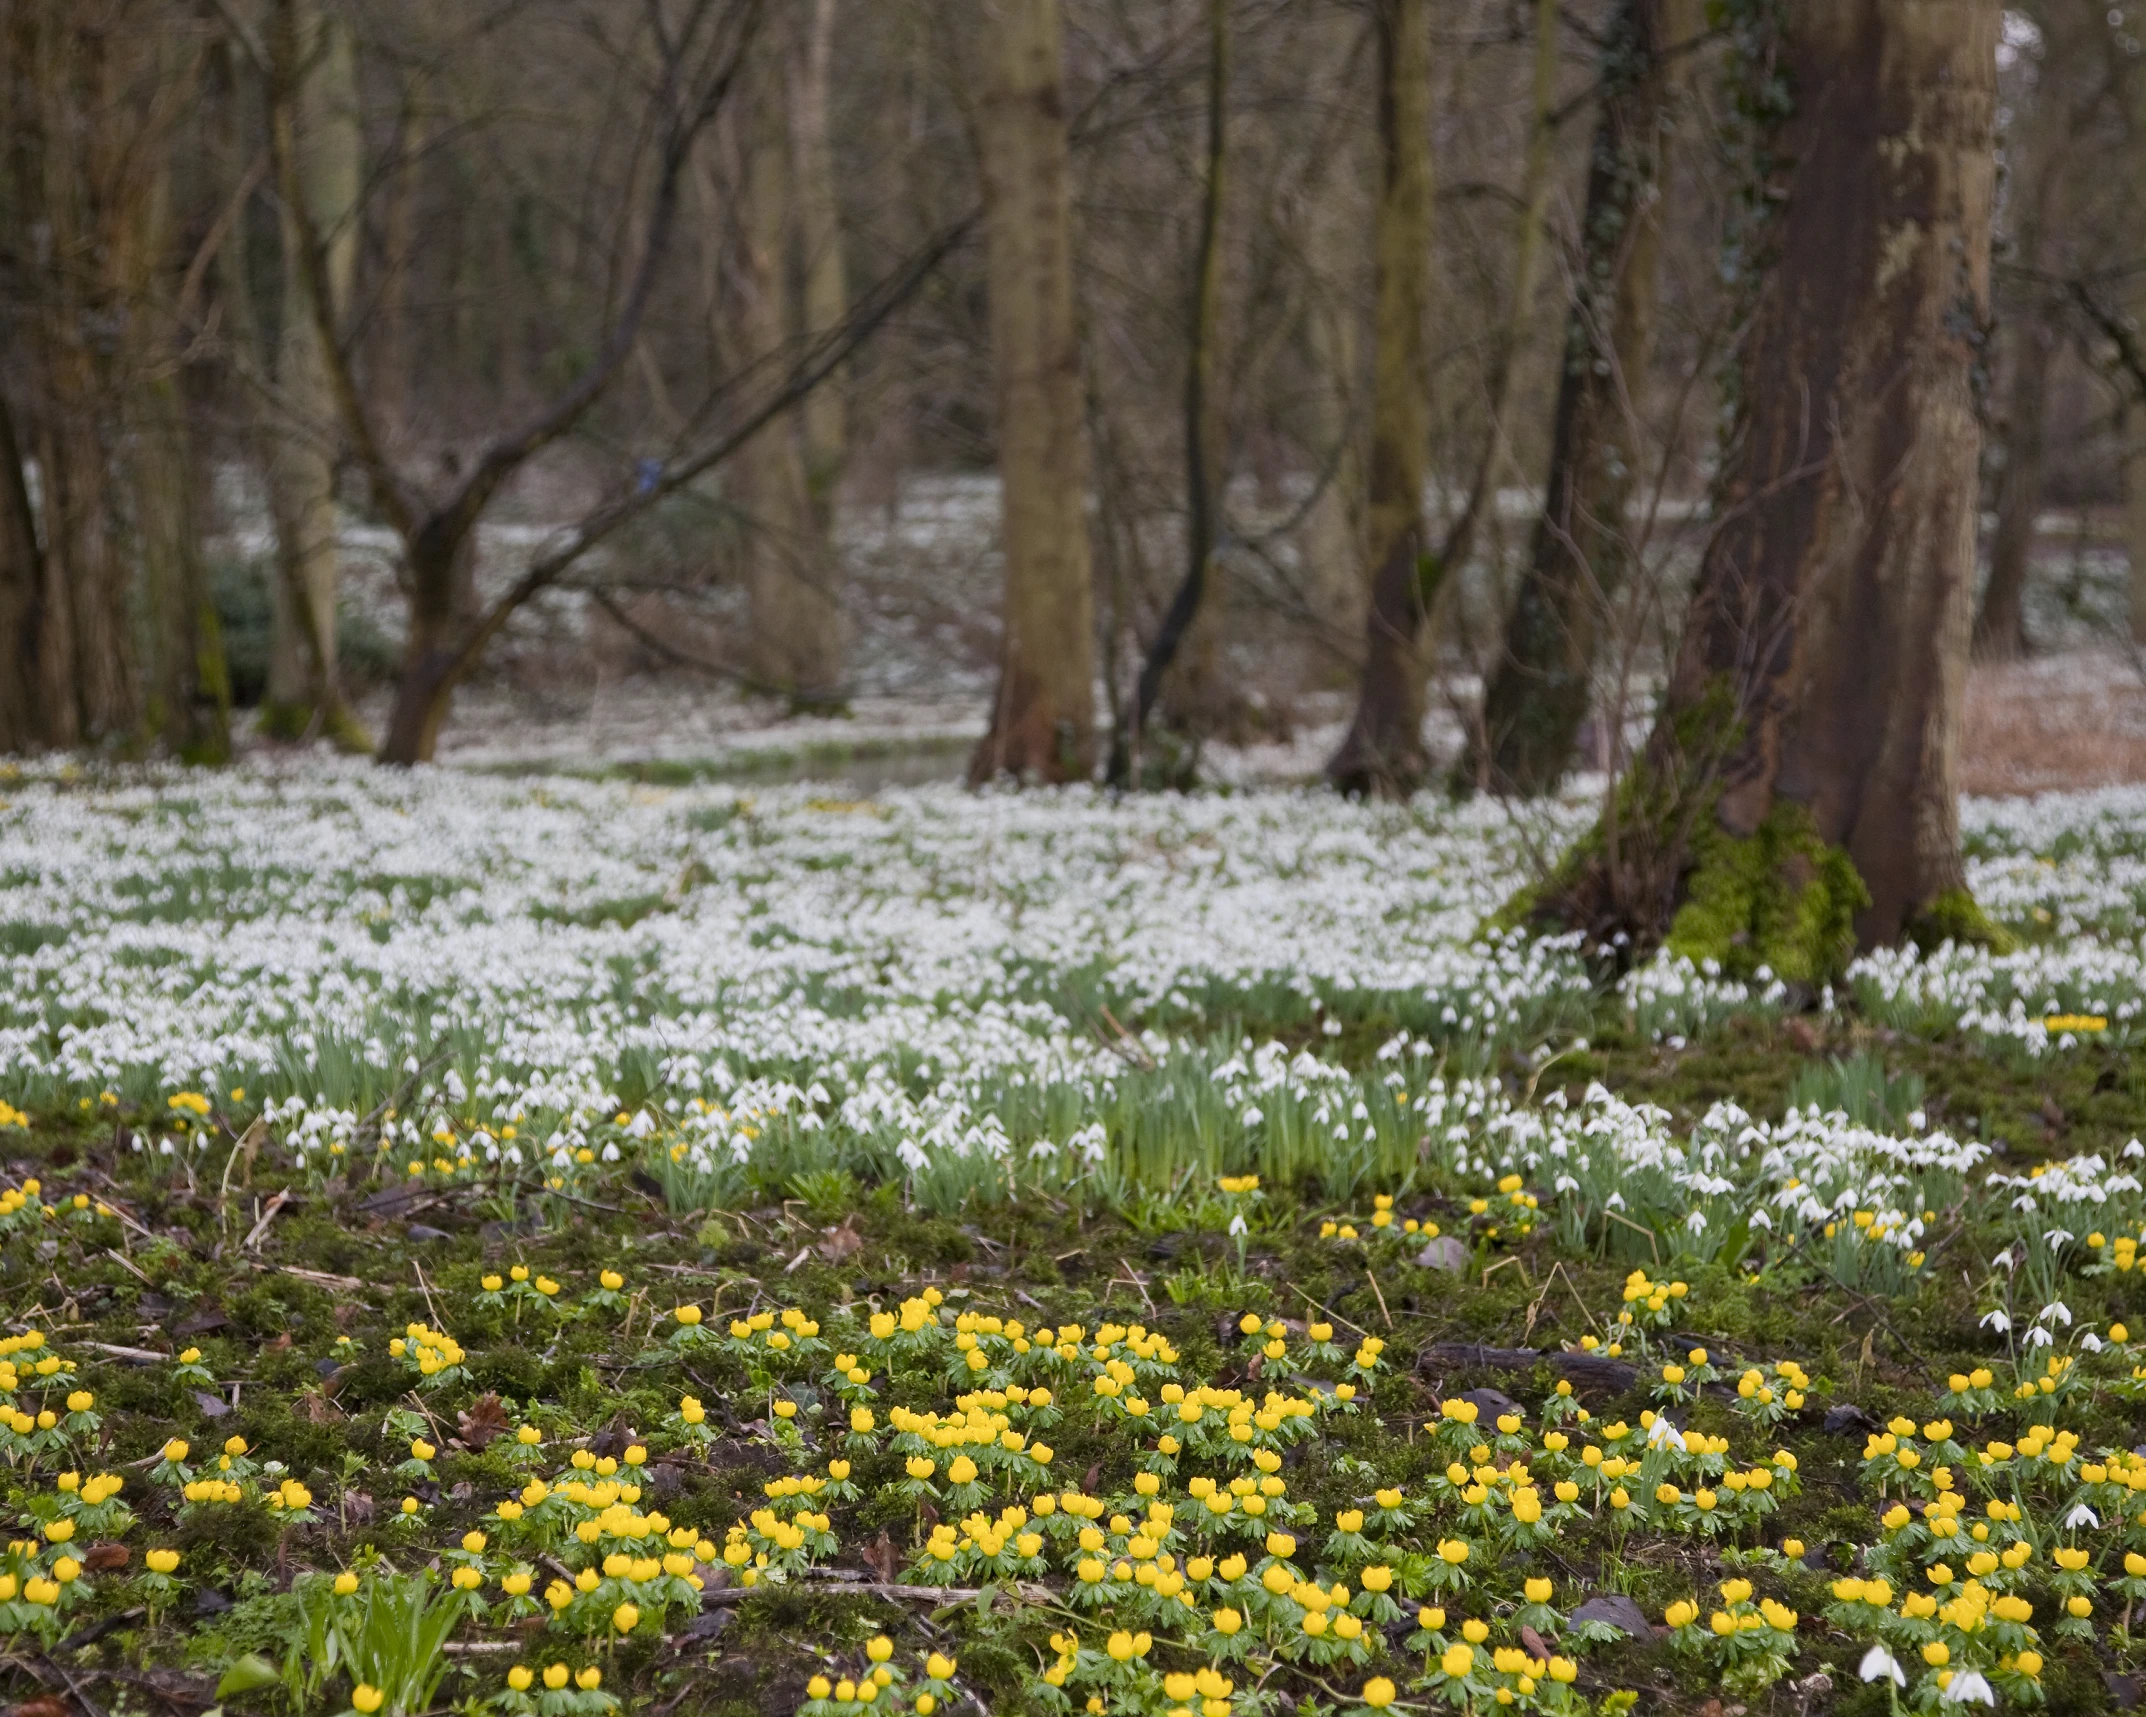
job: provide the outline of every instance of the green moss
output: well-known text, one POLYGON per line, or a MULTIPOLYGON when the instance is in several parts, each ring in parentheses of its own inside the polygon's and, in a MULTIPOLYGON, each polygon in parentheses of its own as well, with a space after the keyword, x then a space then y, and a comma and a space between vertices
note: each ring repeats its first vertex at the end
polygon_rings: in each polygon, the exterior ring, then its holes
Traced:
POLYGON ((1665 943, 1671 951, 1697 961, 1711 958, 1735 976, 1749 976, 1763 966, 1785 980, 1815 985, 1839 977, 1856 951, 1855 916, 1871 899, 1847 852, 1823 840, 1805 807, 1780 800, 1750 836, 1730 835, 1711 815, 1701 820, 1692 841, 1694 863, 1665 943))
POLYGON ((1910 919, 1906 930, 1919 949, 1927 953, 1947 942, 1986 947, 1999 954, 2013 951, 2018 944, 2012 934, 1988 916, 1963 886, 1943 892, 1910 919))

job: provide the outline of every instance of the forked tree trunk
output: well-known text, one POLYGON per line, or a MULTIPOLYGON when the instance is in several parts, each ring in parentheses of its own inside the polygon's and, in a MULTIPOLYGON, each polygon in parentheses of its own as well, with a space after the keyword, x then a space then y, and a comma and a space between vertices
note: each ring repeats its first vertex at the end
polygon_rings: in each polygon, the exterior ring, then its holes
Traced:
POLYGON ((1528 796, 1551 791, 1567 770, 1589 705, 1595 656, 1633 555, 1627 516, 1640 457, 1639 414, 1654 339, 1661 216, 1675 103, 1700 21, 1695 0, 1618 0, 1602 50, 1603 103, 1594 138, 1544 502, 1477 729, 1455 774, 1455 786, 1528 796))
POLYGON ((970 762, 972 782, 1009 774, 1054 782, 1088 778, 1094 751, 1094 618, 1086 508, 1088 466, 1079 344, 1073 292, 1070 195, 1060 0, 996 0, 984 10, 985 88, 977 119, 984 193, 1005 574, 1000 676, 989 728, 970 762))
POLYGON ((1989 934, 1965 892, 1954 778, 1974 567, 1979 427, 1975 386, 1988 298, 1998 0, 1802 0, 1779 14, 1778 64, 1792 108, 1766 149, 1783 166, 1765 241, 1772 251, 1740 349, 1741 390, 1718 493, 1718 516, 1654 734, 1590 837, 1538 897, 1566 922, 1751 970, 1764 963, 1782 978, 1816 984, 1837 973, 1853 950, 1915 936, 1989 934))
POLYGON ((1427 0, 1377 0, 1374 14, 1379 48, 1379 127, 1383 168, 1375 218, 1374 373, 1365 534, 1369 585, 1364 658, 1354 719, 1325 773, 1336 786, 1351 793, 1404 794, 1420 785, 1428 769, 1423 737, 1430 576, 1437 575, 1426 546, 1423 503, 1429 429, 1427 326, 1431 279, 1430 243, 1432 192, 1428 107, 1429 53, 1427 0))

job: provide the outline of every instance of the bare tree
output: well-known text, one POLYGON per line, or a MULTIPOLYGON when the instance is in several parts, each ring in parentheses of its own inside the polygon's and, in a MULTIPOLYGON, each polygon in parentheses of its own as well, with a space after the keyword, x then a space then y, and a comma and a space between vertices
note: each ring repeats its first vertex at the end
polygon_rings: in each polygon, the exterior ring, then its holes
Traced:
MULTIPOLYGON (((371 488, 374 504, 401 540, 410 626, 393 712, 379 755, 384 762, 408 764, 431 758, 452 694, 506 617, 478 606, 471 559, 477 522, 508 481, 542 450, 570 432, 603 397, 632 352, 675 227, 682 175, 696 143, 731 93, 761 20, 759 0, 698 0, 675 25, 657 17, 650 35, 656 65, 646 122, 656 141, 638 259, 587 364, 524 422, 486 442, 467 462, 453 458, 436 493, 392 462, 372 404, 363 392, 336 322, 327 243, 307 200, 298 147, 295 101, 298 67, 255 42, 251 52, 270 82, 270 127, 279 193, 294 216, 299 264, 343 430, 371 488)), ((275 40, 296 40, 294 0, 274 0, 275 40)))
POLYGON ((1129 786, 1138 768, 1138 749, 1169 673, 1198 618, 1207 595, 1219 533, 1225 478, 1222 468, 1224 412, 1218 353, 1223 281, 1222 231, 1226 168, 1230 0, 1206 0, 1209 42, 1206 93, 1206 145, 1198 237, 1193 270, 1183 401, 1186 508, 1185 571, 1140 668, 1129 713, 1114 735, 1108 775, 1113 785, 1129 786))
POLYGON ((1977 378, 1987 314, 1998 10, 1996 0, 1808 0, 1745 32, 1739 63, 1748 100, 1785 92, 1790 109, 1759 141, 1760 159, 1784 164, 1752 190, 1777 209, 1763 234, 1770 255, 1740 347, 1738 409, 1718 491, 1719 511, 1662 709, 1646 751, 1607 802, 1601 823, 1533 898, 1541 910, 1603 938, 1615 934, 1812 984, 1832 976, 1857 946, 1988 931, 1964 889, 1954 774, 1972 595, 1979 439, 1977 378))
POLYGON ((971 761, 970 778, 981 782, 1006 773, 1053 782, 1085 778, 1092 771, 1094 740, 1094 621, 1086 505, 1088 463, 1073 285, 1062 26, 1058 0, 991 0, 982 24, 985 77, 977 128, 985 202, 992 352, 996 386, 1005 586, 1000 674, 989 728, 971 761))
POLYGON ((2042 279, 2052 271, 2062 218, 2058 204, 2066 191, 2075 29, 2066 23, 2041 32, 2038 53, 2032 55, 2033 87, 2024 115, 2015 121, 2006 138, 2012 261, 2019 284, 1999 297, 1998 341, 2005 367, 2000 433, 2001 463, 1994 486, 1995 520, 1988 575, 1974 620, 1973 651, 1981 659, 2011 661, 2027 651, 2024 602, 2044 488, 2051 368, 2056 349, 2055 331, 2045 312, 2042 279))
POLYGON ((1566 771, 1589 703, 1597 647, 1633 556, 1627 512, 1642 459, 1640 417, 1654 341, 1662 211, 1678 88, 1701 23, 1696 0, 1618 0, 1605 33, 1601 57, 1601 107, 1590 163, 1543 506, 1476 729, 1454 774, 1457 786, 1528 795, 1550 791, 1566 771))
POLYGON ((1422 731, 1426 708, 1425 633, 1443 568, 1427 552, 1423 507, 1429 427, 1427 329, 1429 308, 1432 183, 1430 152, 1428 8, 1424 0, 1375 0, 1381 176, 1374 235, 1373 387, 1366 528, 1369 595, 1364 658, 1355 719, 1325 773, 1336 786, 1355 793, 1405 793, 1421 782, 1428 769, 1422 731))

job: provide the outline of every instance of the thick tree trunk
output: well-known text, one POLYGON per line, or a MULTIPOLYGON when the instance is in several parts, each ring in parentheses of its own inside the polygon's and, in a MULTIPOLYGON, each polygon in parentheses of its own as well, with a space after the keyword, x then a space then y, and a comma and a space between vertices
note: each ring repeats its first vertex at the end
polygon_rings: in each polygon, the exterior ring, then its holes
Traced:
POLYGON ((1802 0, 1782 16, 1777 65, 1793 108, 1766 149, 1783 166, 1764 240, 1774 249, 1740 346, 1741 389, 1717 498, 1719 511, 1655 732, 1591 837, 1539 897, 1560 917, 1604 938, 1614 934, 1806 983, 1830 979, 1858 945, 1990 931, 1965 894, 1955 787, 1958 712, 1967 658, 1977 510, 1977 378, 1988 300, 1998 0, 1802 0))
MULTIPOLYGON (((1108 775, 1113 786, 1130 786, 1137 771, 1137 752, 1166 681, 1195 627, 1213 608, 1208 589, 1218 534, 1221 501, 1224 417, 1217 353, 1222 295, 1222 227, 1226 170, 1229 0, 1209 0, 1209 52, 1205 178, 1192 280, 1182 418, 1186 465, 1186 569, 1140 668, 1130 709, 1114 737, 1108 775)), ((1191 651, 1179 674, 1180 680, 1196 680, 1212 673, 1212 624, 1202 630, 1209 649, 1191 651)))
MULTIPOLYGON (((843 616, 835 593, 835 555, 810 489, 802 410, 782 413, 747 444, 738 460, 739 493, 745 513, 745 558, 751 607, 752 669, 758 680, 804 707, 831 707, 841 702, 843 616)), ((800 318, 791 306, 789 254, 797 229, 791 119, 785 99, 784 44, 770 41, 741 122, 743 233, 738 274, 740 335, 746 364, 776 365, 798 331, 800 318)))
POLYGON ((989 728, 971 761, 970 778, 978 783, 1005 774, 1056 782, 1089 777, 1094 749, 1094 620, 1087 518, 1088 457, 1072 270, 1070 191, 1059 0, 996 0, 983 14, 986 85, 979 114, 1002 508, 1005 578, 1000 675, 989 728))
POLYGON ((1427 0, 1376 0, 1382 176, 1375 222, 1374 373, 1366 528, 1369 596, 1358 702, 1350 729, 1325 772, 1345 792, 1404 795, 1420 785, 1429 767, 1423 740, 1428 612, 1440 570, 1427 552, 1423 508, 1428 436, 1428 321, 1432 192, 1428 107, 1429 53, 1427 0))
POLYGON ((1594 140, 1544 502, 1478 726, 1455 776, 1456 786, 1531 796, 1552 790, 1567 769, 1588 708, 1595 654, 1633 556, 1626 515, 1637 476, 1640 407, 1653 345, 1661 217, 1674 104, 1700 20, 1695 0, 1618 0, 1602 52, 1603 103, 1594 140))
POLYGON ((448 541, 445 532, 421 532, 409 548, 410 620, 387 729, 375 756, 384 764, 406 766, 433 760, 454 691, 468 664, 465 644, 478 619, 474 611, 473 534, 448 541))

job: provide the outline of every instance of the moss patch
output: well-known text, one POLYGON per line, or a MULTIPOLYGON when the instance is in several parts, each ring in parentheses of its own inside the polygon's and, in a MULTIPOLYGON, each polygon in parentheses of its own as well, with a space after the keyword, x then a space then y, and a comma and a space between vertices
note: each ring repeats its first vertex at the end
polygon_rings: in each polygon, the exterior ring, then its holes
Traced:
POLYGON ((1944 891, 1910 919, 1906 930, 1919 949, 1927 953, 1947 942, 1986 947, 1999 954, 2015 951, 2017 940, 2010 932, 1989 917, 1964 887, 1944 891))
POLYGON ((1750 836, 1728 834, 1711 815, 1693 833, 1693 866, 1665 944, 1671 951, 1697 961, 1712 959, 1732 975, 1749 976, 1763 966, 1787 981, 1816 985, 1840 976, 1856 952, 1855 915, 1869 903, 1869 894, 1846 851, 1823 840, 1805 807, 1780 800, 1750 836))

